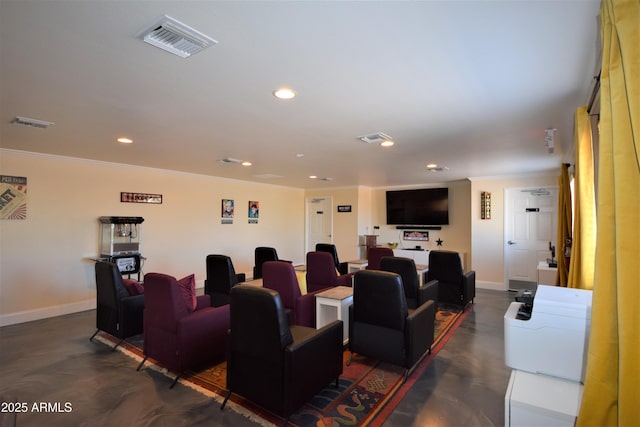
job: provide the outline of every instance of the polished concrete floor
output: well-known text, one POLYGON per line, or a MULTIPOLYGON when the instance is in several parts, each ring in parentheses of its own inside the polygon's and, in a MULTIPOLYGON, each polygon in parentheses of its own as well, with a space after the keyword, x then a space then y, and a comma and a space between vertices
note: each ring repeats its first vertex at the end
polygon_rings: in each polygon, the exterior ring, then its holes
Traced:
MULTIPOLYGON (((94 332, 95 310, 0 328, 0 426, 249 426, 258 424, 231 410, 220 411, 219 405, 210 398, 180 384, 169 390, 171 379, 150 369, 136 370, 137 362, 101 343, 87 340, 94 332), (16 408, 25 410, 16 415, 6 412, 16 408)), ((479 289, 471 311, 451 339, 422 373, 412 388, 386 421, 383 426, 504 426, 504 398, 510 371, 504 364, 503 316, 513 297, 513 293, 479 289)))

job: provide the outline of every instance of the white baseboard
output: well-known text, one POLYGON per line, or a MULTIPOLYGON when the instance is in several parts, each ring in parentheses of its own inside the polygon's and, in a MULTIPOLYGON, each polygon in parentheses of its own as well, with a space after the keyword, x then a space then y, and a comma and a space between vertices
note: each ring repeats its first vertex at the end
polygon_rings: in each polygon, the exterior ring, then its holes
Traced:
POLYGON ((476 280, 476 288, 477 288, 502 291, 508 291, 507 286, 506 288, 505 283, 501 282, 497 282, 481 281, 476 280))
POLYGON ((24 311, 13 313, 0 315, 0 327, 10 325, 28 322, 53 317, 90 310, 96 308, 96 300, 94 299, 73 303, 24 311))

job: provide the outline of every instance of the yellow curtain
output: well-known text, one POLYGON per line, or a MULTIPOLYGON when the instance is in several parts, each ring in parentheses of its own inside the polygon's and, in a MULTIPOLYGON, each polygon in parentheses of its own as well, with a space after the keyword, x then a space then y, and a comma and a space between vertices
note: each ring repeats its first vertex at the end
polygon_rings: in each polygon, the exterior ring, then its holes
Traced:
POLYGON ((593 155, 592 138, 590 121, 586 106, 582 106, 575 113, 575 139, 576 155, 574 189, 574 199, 573 236, 568 282, 566 287, 586 289, 593 289, 593 283, 595 254, 596 224, 593 155))
POLYGON ((565 244, 566 240, 572 236, 572 206, 569 174, 568 170, 570 165, 563 163, 559 180, 558 218, 558 234, 556 246, 560 249, 557 254, 558 264, 556 279, 556 285, 567 287, 568 272, 568 266, 564 263, 565 244))
POLYGON ((577 426, 637 426, 640 421, 640 323, 640 287, 638 277, 640 254, 640 27, 640 0, 603 0, 601 8, 603 55, 601 78, 601 101, 600 136, 598 160, 597 217, 597 240, 591 324, 586 380, 577 426))

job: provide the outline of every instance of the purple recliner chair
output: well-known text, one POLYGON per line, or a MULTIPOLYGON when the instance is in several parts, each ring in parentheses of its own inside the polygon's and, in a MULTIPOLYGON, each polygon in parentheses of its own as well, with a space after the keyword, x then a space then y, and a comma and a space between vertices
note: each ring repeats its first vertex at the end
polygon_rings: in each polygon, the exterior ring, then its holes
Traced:
POLYGON ((352 278, 353 274, 338 275, 335 265, 333 256, 329 253, 325 252, 316 251, 314 252, 308 252, 306 258, 306 280, 308 292, 314 292, 337 286, 352 286, 352 278))
POLYGON ((377 246, 368 249, 367 257, 368 263, 366 270, 381 270, 380 262, 382 257, 389 256, 394 256, 393 250, 389 247, 377 246))
POLYGON ((277 261, 267 261, 262 265, 263 283, 263 287, 277 291, 280 295, 283 304, 289 317, 290 324, 302 326, 315 327, 315 292, 309 292, 304 295, 302 295, 293 265, 289 262, 277 261))
POLYGON ((150 357, 169 370, 177 374, 171 388, 184 371, 207 367, 225 359, 228 329, 230 325, 230 316, 229 305, 211 307, 209 295, 198 296, 195 310, 191 312, 188 308, 177 280, 172 276, 156 273, 147 273, 145 278, 144 343, 143 351, 145 357, 137 369, 142 367, 146 359, 150 357))

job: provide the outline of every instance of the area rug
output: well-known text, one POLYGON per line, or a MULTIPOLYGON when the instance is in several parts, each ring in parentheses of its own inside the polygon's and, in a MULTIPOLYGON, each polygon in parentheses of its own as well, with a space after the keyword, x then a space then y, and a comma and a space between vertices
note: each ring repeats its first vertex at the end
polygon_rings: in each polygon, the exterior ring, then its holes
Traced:
MULTIPOLYGON (((407 380, 403 383, 404 369, 393 365, 355 354, 349 366, 346 363, 349 353, 345 351, 343 373, 340 377, 338 387, 333 383, 329 385, 289 418, 287 426, 369 426, 373 427, 380 426, 393 410, 415 382, 422 372, 455 331, 470 309, 461 312, 459 307, 440 304, 436 315, 435 338, 431 354, 427 354, 416 366, 407 380)), ((200 372, 188 372, 179 379, 180 383, 208 396, 221 403, 226 393, 226 361, 200 372)), ((257 406, 233 393, 226 407, 237 412, 262 425, 285 425, 284 419, 257 406)), ((138 361, 142 361, 142 334, 122 343, 117 349, 138 361)), ((95 338, 112 347, 117 342, 115 338, 101 331, 95 338)), ((172 378, 176 376, 148 359, 144 369, 154 369, 172 378)))

